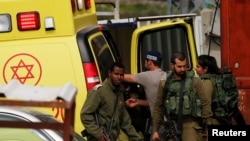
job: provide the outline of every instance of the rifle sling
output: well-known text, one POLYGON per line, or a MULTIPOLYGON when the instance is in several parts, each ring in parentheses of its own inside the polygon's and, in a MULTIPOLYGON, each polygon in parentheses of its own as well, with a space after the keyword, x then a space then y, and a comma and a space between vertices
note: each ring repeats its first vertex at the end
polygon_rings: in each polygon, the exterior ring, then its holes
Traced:
POLYGON ((112 126, 114 117, 116 109, 118 106, 118 95, 116 92, 116 101, 114 105, 114 110, 113 111, 111 120, 107 131, 107 132, 109 136, 112 126))
POLYGON ((182 127, 183 117, 183 92, 185 85, 185 78, 182 78, 181 83, 179 97, 179 110, 177 124, 177 128, 181 134, 182 130, 183 125, 182 127))

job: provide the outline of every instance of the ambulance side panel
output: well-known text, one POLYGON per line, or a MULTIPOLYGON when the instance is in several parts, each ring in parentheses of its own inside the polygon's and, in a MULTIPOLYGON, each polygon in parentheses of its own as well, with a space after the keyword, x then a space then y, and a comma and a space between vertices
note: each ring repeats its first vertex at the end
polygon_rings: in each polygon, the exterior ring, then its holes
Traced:
MULTIPOLYGON (((84 128, 80 120, 80 111, 86 99, 87 93, 94 86, 100 83, 106 78, 109 65, 115 61, 119 61, 120 57, 118 51, 116 51, 115 46, 108 34, 105 33, 105 27, 97 26, 97 20, 94 0, 18 0, 1 0, 0 5, 0 66, 0 84, 7 84, 11 79, 16 79, 22 84, 27 84, 39 86, 61 86, 68 82, 72 82, 77 88, 75 120, 75 129, 79 134, 84 128)), ((52 115, 60 121, 64 121, 64 110, 52 108, 44 108, 42 109, 36 108, 36 110, 41 110, 52 115)))
MULTIPOLYGON (((75 119, 75 129, 79 134, 83 129, 80 119, 80 110, 86 98, 88 90, 95 85, 103 81, 106 77, 109 64, 117 60, 116 57, 104 36, 101 32, 90 33, 88 34, 84 32, 79 32, 77 36, 60 37, 49 39, 43 38, 39 39, 10 41, 0 45, 0 50, 1 54, 0 59, 1 76, 0 83, 7 83, 12 79, 18 79, 21 84, 28 84, 42 86, 61 86, 68 82, 72 82, 77 88, 75 119), (86 64, 89 65, 96 66, 96 69, 84 68, 86 64), (89 77, 88 73, 92 73, 97 71, 95 75, 89 77)), ((61 109, 55 109, 44 109, 43 111, 51 114, 59 120, 64 120, 64 111, 61 109)))
MULTIPOLYGON (((2 75, 0 83, 8 83, 12 79, 18 79, 20 83, 25 84, 32 84, 42 86, 63 86, 67 82, 72 82, 76 86, 78 91, 76 101, 76 115, 75 117, 77 124, 79 119, 79 108, 82 104, 86 97, 87 91, 85 87, 85 79, 83 71, 82 64, 77 48, 71 48, 71 46, 77 46, 75 42, 68 38, 55 38, 49 41, 44 39, 31 40, 11 42, 4 44, 5 45, 0 44, 1 55, 0 58, 0 63, 2 75)), ((62 109, 49 109, 54 117, 60 120, 64 120, 64 117, 62 109)), ((75 125, 79 127, 79 124, 75 125)))

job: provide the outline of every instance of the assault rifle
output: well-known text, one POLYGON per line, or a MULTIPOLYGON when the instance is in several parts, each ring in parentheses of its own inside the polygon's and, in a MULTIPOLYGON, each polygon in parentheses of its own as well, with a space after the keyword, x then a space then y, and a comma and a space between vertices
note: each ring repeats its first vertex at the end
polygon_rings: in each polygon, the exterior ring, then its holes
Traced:
POLYGON ((159 135, 162 140, 166 140, 170 138, 172 138, 176 141, 180 141, 180 135, 181 135, 177 128, 176 123, 174 120, 168 119, 166 120, 164 120, 161 125, 159 130, 158 131, 159 135))
MULTIPOLYGON (((103 133, 104 133, 104 134, 107 138, 107 140, 105 141, 111 141, 110 137, 109 136, 108 130, 107 130, 105 126, 103 133)), ((95 121, 98 126, 100 126, 100 125, 97 112, 95 112, 94 117, 95 121)), ((87 137, 89 134, 86 130, 85 128, 81 133, 83 137, 87 137)))
MULTIPOLYGON (((163 120, 163 127, 165 123, 166 134, 166 138, 174 138, 175 141, 181 141, 182 139, 182 133, 183 115, 183 96, 183 91, 185 86, 186 76, 181 78, 180 86, 179 97, 179 108, 177 122, 178 122, 176 125, 175 121, 172 120, 169 115, 166 111, 168 111, 167 110, 163 103, 162 105, 162 107, 164 111, 164 115, 166 116, 167 120, 163 120), (168 130, 170 131, 167 131, 168 130)), ((171 74, 167 76, 167 81, 166 79, 165 85, 163 89, 163 102, 164 104, 164 102, 166 98, 166 94, 167 94, 169 90, 170 82, 172 75, 173 74, 171 74)))

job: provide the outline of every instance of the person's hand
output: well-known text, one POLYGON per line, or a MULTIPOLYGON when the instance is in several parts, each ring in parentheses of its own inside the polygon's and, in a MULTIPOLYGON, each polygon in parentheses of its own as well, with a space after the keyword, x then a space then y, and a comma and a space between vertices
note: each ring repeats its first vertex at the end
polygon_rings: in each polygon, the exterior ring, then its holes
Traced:
POLYGON ((152 141, 161 141, 160 137, 159 136, 158 132, 154 132, 152 137, 152 141))
POLYGON ((133 98, 130 98, 125 101, 127 107, 132 108, 137 106, 138 104, 138 103, 137 99, 133 98))
POLYGON ((98 141, 109 141, 109 138, 104 134, 102 134, 98 139, 98 141))

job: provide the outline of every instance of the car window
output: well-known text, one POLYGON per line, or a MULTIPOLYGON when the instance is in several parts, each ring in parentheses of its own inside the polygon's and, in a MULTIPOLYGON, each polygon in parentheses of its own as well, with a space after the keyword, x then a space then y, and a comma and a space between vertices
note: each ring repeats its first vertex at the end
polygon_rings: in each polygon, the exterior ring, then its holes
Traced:
POLYGON ((188 69, 190 69, 192 64, 191 63, 190 53, 188 45, 187 36, 187 31, 181 26, 175 26, 171 28, 162 29, 158 30, 148 31, 144 33, 140 36, 138 56, 138 60, 140 60, 138 64, 138 71, 145 71, 144 64, 144 59, 146 55, 147 52, 151 50, 157 50, 162 53, 163 57, 162 65, 161 68, 166 71, 170 71, 171 70, 170 65, 170 60, 172 53, 177 51, 181 51, 185 53, 188 59, 187 64, 188 62, 188 69))
POLYGON ((105 39, 105 38, 102 34, 98 34, 90 38, 90 42, 92 50, 93 50, 96 61, 98 65, 96 66, 98 66, 102 81, 107 77, 108 68, 112 62, 113 63, 115 60, 115 59, 111 49, 110 48, 108 43, 105 39))
POLYGON ((120 61, 121 58, 120 58, 118 50, 117 50, 113 40, 110 37, 110 36, 106 30, 106 29, 102 28, 99 26, 91 26, 78 32, 76 38, 79 49, 80 54, 84 71, 87 89, 89 91, 94 86, 104 81, 104 80, 107 76, 107 73, 109 65, 115 61, 120 61))

